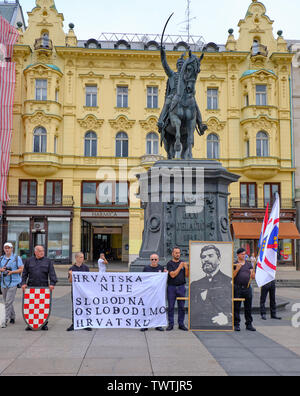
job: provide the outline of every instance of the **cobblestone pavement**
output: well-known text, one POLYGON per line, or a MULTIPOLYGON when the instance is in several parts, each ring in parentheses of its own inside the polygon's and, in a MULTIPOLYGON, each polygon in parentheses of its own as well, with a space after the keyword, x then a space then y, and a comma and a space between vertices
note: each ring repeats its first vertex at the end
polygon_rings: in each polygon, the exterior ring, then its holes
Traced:
POLYGON ((300 303, 300 289, 282 288, 277 289, 278 297, 290 303, 280 314, 282 321, 270 320, 262 321, 258 315, 254 315, 254 324, 257 329, 256 333, 247 332, 243 327, 241 333, 203 332, 183 332, 177 329, 171 332, 160 333, 153 330, 143 333, 137 330, 102 330, 66 332, 66 328, 70 325, 71 310, 70 287, 64 286, 55 288, 52 312, 48 332, 26 332, 21 312, 22 294, 18 289, 15 306, 17 314, 16 324, 0 330, 0 376, 35 375, 44 375, 75 376, 88 375, 111 376, 199 376, 264 375, 273 376, 300 375, 300 328, 295 327, 300 320, 292 310, 294 304, 300 303), (292 319, 295 323, 293 328, 292 319))

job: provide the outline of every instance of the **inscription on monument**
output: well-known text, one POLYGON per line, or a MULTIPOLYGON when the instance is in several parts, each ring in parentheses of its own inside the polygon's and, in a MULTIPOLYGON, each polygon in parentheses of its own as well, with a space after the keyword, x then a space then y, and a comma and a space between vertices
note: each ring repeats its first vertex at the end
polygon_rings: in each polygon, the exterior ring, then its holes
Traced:
POLYGON ((204 237, 205 227, 203 216, 203 212, 199 213, 186 213, 186 206, 181 207, 176 207, 176 244, 179 246, 184 246, 189 247, 189 241, 194 240, 203 240, 204 237))

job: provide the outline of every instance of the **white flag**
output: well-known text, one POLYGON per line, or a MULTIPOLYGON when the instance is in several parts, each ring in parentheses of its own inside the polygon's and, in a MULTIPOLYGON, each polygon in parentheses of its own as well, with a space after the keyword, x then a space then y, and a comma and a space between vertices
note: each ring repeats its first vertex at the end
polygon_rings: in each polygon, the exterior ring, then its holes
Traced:
POLYGON ((280 218, 280 199, 278 194, 276 194, 276 198, 263 238, 262 245, 260 250, 257 264, 256 277, 257 286, 261 287, 272 281, 276 279, 277 262, 278 242, 280 218))

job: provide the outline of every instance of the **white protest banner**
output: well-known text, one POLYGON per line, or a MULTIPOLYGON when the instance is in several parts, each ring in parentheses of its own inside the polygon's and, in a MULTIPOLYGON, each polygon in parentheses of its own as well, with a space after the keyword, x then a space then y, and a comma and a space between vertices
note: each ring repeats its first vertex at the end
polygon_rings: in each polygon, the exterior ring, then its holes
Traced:
POLYGON ((72 276, 73 294, 74 326, 75 330, 83 329, 88 327, 96 329, 113 328, 123 328, 132 329, 151 328, 167 326, 166 290, 167 278, 167 273, 95 273, 73 272, 72 276))

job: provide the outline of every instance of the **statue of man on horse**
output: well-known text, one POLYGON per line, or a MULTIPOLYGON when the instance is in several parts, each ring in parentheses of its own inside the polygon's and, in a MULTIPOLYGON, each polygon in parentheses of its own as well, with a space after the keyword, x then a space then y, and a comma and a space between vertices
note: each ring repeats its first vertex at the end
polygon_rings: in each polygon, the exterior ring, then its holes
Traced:
MULTIPOLYGON (((185 54, 183 54, 177 63, 177 72, 173 71, 167 63, 166 52, 162 44, 161 47, 161 61, 168 78, 165 101, 163 109, 158 122, 158 128, 161 135, 161 142, 164 146, 168 155, 168 159, 192 159, 192 149, 194 146, 194 135, 195 129, 201 137, 207 129, 207 125, 203 124, 200 110, 195 99, 195 87, 198 75, 200 72, 200 67, 204 54, 199 59, 189 51, 189 55, 187 59, 184 58, 185 54)), ((163 44, 164 32, 161 39, 163 44)), ((164 30, 165 31, 167 23, 164 30)))

